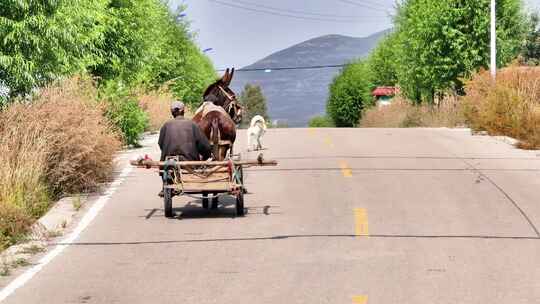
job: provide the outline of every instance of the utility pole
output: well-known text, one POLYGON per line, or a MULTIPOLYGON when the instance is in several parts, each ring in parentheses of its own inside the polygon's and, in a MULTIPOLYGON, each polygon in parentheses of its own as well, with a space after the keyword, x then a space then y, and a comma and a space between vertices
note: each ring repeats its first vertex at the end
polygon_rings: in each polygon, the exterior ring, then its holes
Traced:
POLYGON ((491 50, 491 64, 490 62, 491 73, 493 80, 495 80, 497 71, 496 58, 497 53, 496 46, 496 36, 497 38, 496 31, 496 0, 491 0, 491 42, 490 46, 491 50))

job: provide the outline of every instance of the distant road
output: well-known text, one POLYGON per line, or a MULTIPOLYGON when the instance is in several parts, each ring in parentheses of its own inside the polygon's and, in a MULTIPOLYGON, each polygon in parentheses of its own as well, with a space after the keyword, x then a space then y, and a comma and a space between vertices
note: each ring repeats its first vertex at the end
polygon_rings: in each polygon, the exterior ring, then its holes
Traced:
MULTIPOLYGON (((4 303, 247 303, 382 303, 386 304, 477 303, 538 303, 540 296, 540 152, 522 151, 489 137, 471 136, 464 130, 427 129, 279 129, 270 131, 264 139, 265 157, 279 160, 279 167, 250 169, 246 181, 250 194, 246 197, 247 215, 241 218, 235 217, 231 200, 225 200, 219 210, 209 212, 202 209, 199 202, 188 198, 175 199, 176 219, 164 219, 161 199, 157 197, 161 182, 155 172, 142 169, 133 170, 111 196, 102 210, 76 240, 6 299, 4 303)), ((152 141, 153 146, 147 149, 156 159, 159 154, 152 141)), ((243 132, 237 147, 245 147, 243 132)))

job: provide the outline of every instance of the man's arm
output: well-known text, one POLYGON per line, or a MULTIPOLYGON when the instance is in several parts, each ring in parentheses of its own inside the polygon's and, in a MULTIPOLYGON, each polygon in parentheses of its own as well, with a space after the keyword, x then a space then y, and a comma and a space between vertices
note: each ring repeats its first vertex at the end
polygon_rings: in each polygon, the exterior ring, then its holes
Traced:
POLYGON ((163 148, 165 138, 166 130, 166 125, 163 125, 160 130, 159 138, 158 140, 158 144, 160 148, 161 152, 160 160, 163 161, 164 161, 165 157, 164 152, 164 146, 163 148))
POLYGON ((163 144, 165 136, 166 130, 166 125, 163 125, 160 130, 158 142, 158 144, 161 150, 163 150, 163 144))
POLYGON ((199 153, 203 158, 205 160, 211 157, 211 146, 208 140, 197 125, 193 123, 193 129, 196 147, 199 153))

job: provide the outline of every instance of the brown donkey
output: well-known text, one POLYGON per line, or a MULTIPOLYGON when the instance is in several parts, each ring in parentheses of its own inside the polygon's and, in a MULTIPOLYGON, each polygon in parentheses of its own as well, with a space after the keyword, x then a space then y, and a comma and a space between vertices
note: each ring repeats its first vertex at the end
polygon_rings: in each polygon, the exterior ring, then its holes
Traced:
POLYGON ((242 119, 242 107, 238 102, 235 94, 229 87, 234 74, 234 67, 230 73, 228 68, 223 77, 208 87, 203 96, 205 102, 202 105, 195 113, 193 120, 200 128, 210 141, 213 146, 214 159, 218 160, 224 160, 229 152, 231 156, 233 152, 233 147, 236 137, 236 126, 242 119))

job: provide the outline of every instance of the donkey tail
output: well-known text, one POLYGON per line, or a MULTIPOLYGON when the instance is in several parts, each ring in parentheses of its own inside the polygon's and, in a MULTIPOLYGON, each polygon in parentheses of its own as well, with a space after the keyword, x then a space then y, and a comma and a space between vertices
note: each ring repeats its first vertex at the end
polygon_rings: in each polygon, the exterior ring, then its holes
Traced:
POLYGON ((219 126, 219 122, 218 118, 214 118, 211 122, 211 129, 210 138, 212 145, 212 152, 214 156, 214 159, 219 160, 220 157, 219 152, 219 144, 221 136, 220 133, 219 126))

